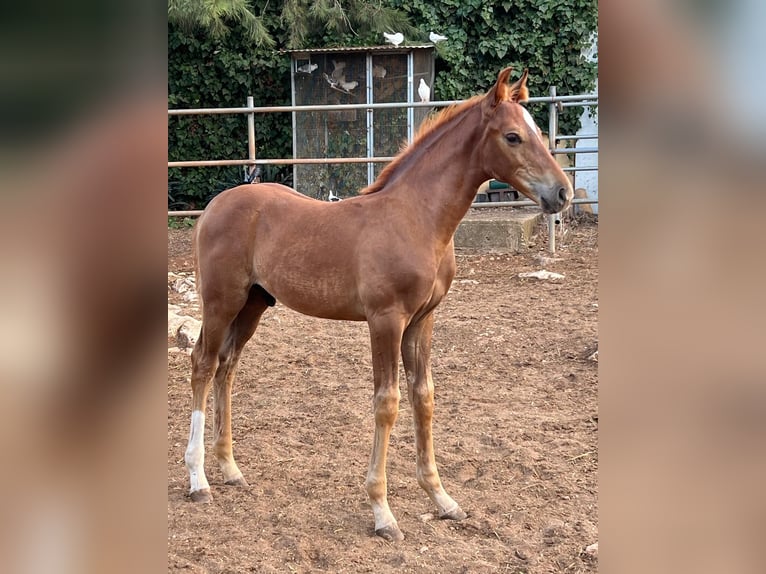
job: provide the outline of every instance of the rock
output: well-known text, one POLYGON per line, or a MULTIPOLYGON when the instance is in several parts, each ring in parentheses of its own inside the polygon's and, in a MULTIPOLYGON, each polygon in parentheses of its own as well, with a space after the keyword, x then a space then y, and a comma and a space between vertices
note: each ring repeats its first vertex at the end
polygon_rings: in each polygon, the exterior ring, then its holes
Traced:
POLYGON ((183 295, 184 300, 190 302, 196 302, 198 299, 198 294, 193 290, 187 290, 183 295))
POLYGON ((180 349, 178 346, 168 347, 168 353, 175 354, 182 354, 191 355, 192 349, 193 348, 184 349, 180 349))
POLYGON ((168 336, 172 336, 175 337, 180 326, 187 321, 196 321, 194 318, 187 315, 182 314, 182 310, 178 307, 168 305, 168 336))
POLYGON ((188 277, 180 277, 176 279, 173 285, 173 290, 179 294, 183 294, 189 292, 189 291, 194 292, 196 291, 195 279, 190 276, 188 277))
POLYGON ((181 314, 181 310, 178 306, 172 305, 168 305, 168 337, 174 337, 178 348, 183 351, 183 350, 192 348, 198 339, 201 328, 201 321, 190 316, 181 314))
POLYGON ((590 556, 597 556, 598 554, 598 542, 595 543, 590 545, 585 548, 584 553, 590 556))
POLYGON ((523 278, 535 278, 541 280, 560 280, 565 278, 565 276, 561 274, 550 272, 544 269, 537 271, 533 272, 529 272, 519 273, 518 277, 523 278))
POLYGON ((201 321, 191 318, 187 318, 178 328, 176 332, 176 340, 177 344, 180 349, 189 349, 193 347, 198 340, 201 328, 201 321))

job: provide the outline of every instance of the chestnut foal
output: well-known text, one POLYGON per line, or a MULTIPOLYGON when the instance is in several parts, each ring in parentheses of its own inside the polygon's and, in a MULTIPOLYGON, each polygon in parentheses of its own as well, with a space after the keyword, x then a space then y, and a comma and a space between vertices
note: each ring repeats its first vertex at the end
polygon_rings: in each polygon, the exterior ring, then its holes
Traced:
POLYGON ((196 225, 195 252, 199 290, 203 304, 202 330, 192 354, 192 410, 190 438, 185 456, 193 502, 211 501, 211 494, 204 470, 204 432, 207 397, 212 384, 215 400, 215 453, 226 484, 247 485, 233 457, 231 434, 231 388, 241 351, 255 331, 263 312, 277 300, 300 313, 329 319, 367 321, 371 339, 374 385, 374 438, 366 485, 374 516, 376 534, 391 541, 404 538, 387 503, 386 459, 390 433, 397 417, 400 397, 398 367, 401 352, 415 424, 417 481, 438 508, 439 517, 459 520, 467 516, 443 488, 435 462, 432 437, 433 387, 430 358, 434 311, 447 292, 455 273, 453 234, 472 203, 478 185, 491 177, 508 183, 552 214, 567 208, 573 195, 571 183, 544 144, 530 114, 518 102, 528 99, 527 72, 509 86, 510 67, 501 71, 488 93, 447 109, 424 124, 413 143, 404 149, 359 196, 335 203, 316 201, 278 184, 242 185, 219 194, 209 205, 196 225))

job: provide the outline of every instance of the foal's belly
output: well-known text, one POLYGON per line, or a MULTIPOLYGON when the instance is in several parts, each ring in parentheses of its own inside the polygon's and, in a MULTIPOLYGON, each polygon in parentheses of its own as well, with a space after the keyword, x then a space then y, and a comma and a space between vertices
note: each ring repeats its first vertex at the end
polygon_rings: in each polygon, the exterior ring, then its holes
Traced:
POLYGON ((367 320, 362 306, 355 294, 354 289, 340 285, 337 279, 310 278, 299 275, 283 277, 276 281, 271 282, 267 280, 261 285, 282 304, 296 311, 306 315, 329 319, 359 321, 367 320))
POLYGON ((329 301, 314 301, 303 298, 294 299, 289 297, 281 299, 277 296, 277 300, 292 309, 303 314, 320 318, 339 320, 358 321, 365 321, 366 317, 363 311, 353 306, 340 305, 329 301))

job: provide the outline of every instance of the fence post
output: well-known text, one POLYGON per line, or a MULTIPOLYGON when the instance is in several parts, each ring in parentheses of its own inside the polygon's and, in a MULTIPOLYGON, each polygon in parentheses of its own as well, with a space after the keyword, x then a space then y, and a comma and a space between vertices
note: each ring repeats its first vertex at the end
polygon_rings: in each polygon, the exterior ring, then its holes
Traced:
MULTIPOLYGON (((555 101, 556 95, 556 86, 550 86, 550 96, 552 99, 549 105, 549 148, 552 153, 556 148, 557 123, 557 117, 558 109, 555 101)), ((557 218, 557 214, 548 214, 548 230, 549 240, 548 249, 551 254, 555 254, 556 244, 556 239, 555 235, 557 218)))
MULTIPOLYGON (((248 174, 247 181, 254 183, 260 183, 253 180, 253 175, 256 169, 255 161, 256 157, 255 129, 254 126, 254 112, 250 111, 247 116, 248 132, 248 159, 254 162, 248 166, 248 174)), ((247 99, 246 106, 251 109, 254 108, 254 100, 253 96, 248 96, 247 99)))

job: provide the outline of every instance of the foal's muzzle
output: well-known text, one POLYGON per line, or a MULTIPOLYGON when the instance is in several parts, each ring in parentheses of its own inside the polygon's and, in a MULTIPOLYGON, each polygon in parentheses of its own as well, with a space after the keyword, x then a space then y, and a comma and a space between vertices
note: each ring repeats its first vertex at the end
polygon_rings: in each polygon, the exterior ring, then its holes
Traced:
POLYGON ((571 184, 565 185, 559 184, 547 189, 538 195, 540 204, 542 208, 543 212, 551 214, 560 212, 568 208, 573 197, 573 190, 571 184))

